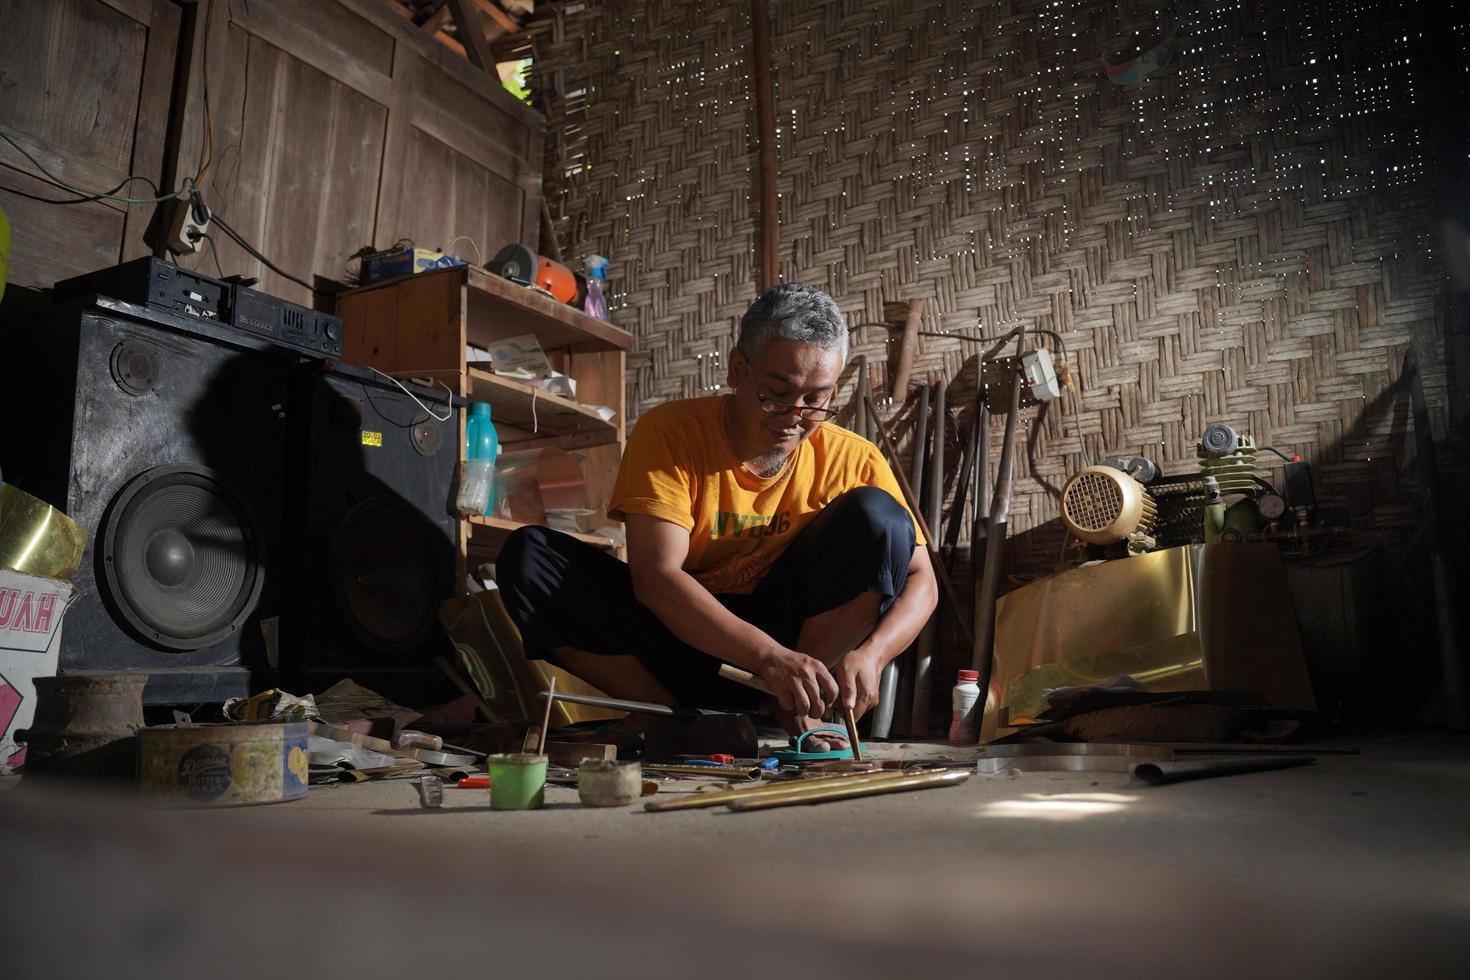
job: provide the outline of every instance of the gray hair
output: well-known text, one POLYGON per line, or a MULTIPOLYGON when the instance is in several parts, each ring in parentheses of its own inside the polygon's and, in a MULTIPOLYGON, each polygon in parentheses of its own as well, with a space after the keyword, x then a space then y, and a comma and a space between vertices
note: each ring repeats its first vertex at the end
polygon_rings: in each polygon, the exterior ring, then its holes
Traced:
POLYGON ((792 282, 778 285, 767 290, 758 297, 741 319, 737 346, 748 362, 753 362, 763 351, 768 342, 774 339, 783 339, 838 351, 842 364, 847 362, 849 331, 838 306, 828 293, 804 283, 792 282))

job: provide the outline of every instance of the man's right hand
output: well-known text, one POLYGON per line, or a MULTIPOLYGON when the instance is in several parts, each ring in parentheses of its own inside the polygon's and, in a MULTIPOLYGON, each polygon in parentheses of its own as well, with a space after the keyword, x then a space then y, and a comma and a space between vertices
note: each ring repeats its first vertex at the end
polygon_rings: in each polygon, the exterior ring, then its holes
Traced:
POLYGON ((794 712, 798 717, 822 717, 836 700, 839 693, 838 685, 827 667, 819 660, 793 650, 783 650, 767 656, 756 673, 772 692, 783 709, 794 712))

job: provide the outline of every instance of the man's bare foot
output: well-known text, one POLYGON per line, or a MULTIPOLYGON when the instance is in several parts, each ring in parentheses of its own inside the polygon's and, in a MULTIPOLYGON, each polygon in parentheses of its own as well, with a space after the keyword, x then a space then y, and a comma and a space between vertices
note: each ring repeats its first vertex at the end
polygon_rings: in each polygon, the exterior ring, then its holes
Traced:
MULTIPOLYGON (((768 707, 768 712, 790 735, 794 737, 818 727, 826 723, 816 718, 800 717, 772 702, 768 707)), ((802 742, 802 751, 813 752, 839 751, 849 748, 849 743, 845 736, 832 732, 826 732, 810 736, 802 742)))

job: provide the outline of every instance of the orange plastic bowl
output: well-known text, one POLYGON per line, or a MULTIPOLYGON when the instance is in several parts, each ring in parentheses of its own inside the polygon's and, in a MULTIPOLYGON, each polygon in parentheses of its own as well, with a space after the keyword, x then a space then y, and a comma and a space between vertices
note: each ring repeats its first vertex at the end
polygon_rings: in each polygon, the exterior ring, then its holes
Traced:
POLYGON ((578 290, 574 275, 568 267, 545 256, 537 256, 536 284, 547 290, 560 301, 566 304, 575 304, 578 290))

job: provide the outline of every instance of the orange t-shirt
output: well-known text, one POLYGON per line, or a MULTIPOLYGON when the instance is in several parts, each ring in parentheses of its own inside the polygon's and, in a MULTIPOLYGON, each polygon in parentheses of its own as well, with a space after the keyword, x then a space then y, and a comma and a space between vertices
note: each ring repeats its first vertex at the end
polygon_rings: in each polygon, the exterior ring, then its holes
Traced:
MULTIPOLYGON (((880 487, 903 504, 903 496, 889 467, 872 443, 839 426, 823 422, 798 448, 776 476, 764 479, 749 471, 736 457, 723 425, 724 395, 668 402, 643 414, 628 438, 607 516, 622 521, 629 514, 642 514, 677 524, 690 532, 690 548, 683 567, 711 592, 748 594, 803 527, 828 503, 848 490, 862 486, 880 487)), ((924 541, 915 521, 916 540, 924 541)))

